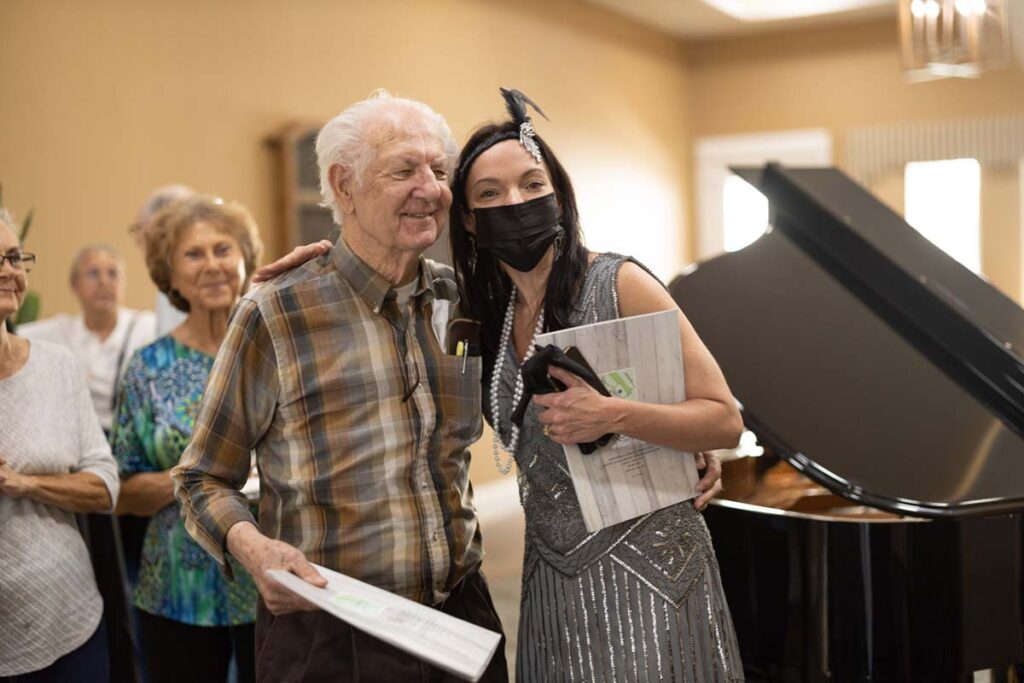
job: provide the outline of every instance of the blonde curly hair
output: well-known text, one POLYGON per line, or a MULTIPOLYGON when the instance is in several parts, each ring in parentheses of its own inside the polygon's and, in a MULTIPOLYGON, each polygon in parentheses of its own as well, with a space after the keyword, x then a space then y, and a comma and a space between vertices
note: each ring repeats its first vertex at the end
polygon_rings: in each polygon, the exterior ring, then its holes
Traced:
POLYGON ((250 278, 262 255, 263 247, 254 218, 242 204, 233 201, 227 202, 211 195, 197 195, 171 203, 160 210, 145 227, 145 260, 152 281, 177 309, 187 313, 191 306, 172 285, 173 259, 181 237, 188 228, 200 222, 209 223, 238 242, 243 255, 245 274, 242 291, 247 291, 250 278))

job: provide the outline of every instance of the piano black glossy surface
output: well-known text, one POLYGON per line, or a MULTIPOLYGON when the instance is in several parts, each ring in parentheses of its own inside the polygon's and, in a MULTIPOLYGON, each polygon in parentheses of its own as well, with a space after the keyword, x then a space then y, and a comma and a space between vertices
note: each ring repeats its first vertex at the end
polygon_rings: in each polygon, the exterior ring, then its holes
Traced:
POLYGON ((720 500, 707 513, 744 660, 751 679, 777 681, 922 681, 969 680, 971 672, 1024 662, 1024 608, 1021 589, 1024 543, 1024 310, 935 247, 876 199, 835 169, 786 169, 773 165, 736 171, 769 195, 773 229, 747 248, 705 262, 670 285, 671 292, 717 360, 743 408, 745 423, 768 449, 806 478, 807 487, 837 495, 833 508, 767 504, 763 478, 745 489, 739 500, 720 500))

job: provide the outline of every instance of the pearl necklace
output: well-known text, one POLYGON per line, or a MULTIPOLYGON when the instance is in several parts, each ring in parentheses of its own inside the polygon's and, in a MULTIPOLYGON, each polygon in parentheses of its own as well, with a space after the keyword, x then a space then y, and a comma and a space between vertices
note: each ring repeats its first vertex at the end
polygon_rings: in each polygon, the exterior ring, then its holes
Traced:
MULTIPOLYGON (((500 425, 498 395, 501 373, 509 347, 514 321, 517 290, 513 283, 511 291, 511 296, 503 324, 501 336, 491 380, 490 393, 490 403, 491 413, 494 424, 492 444, 493 458, 498 470, 503 476, 511 471, 520 433, 519 427, 510 422, 510 441, 506 444, 500 434, 500 425), (503 462, 500 453, 501 448, 510 456, 503 462)), ((534 332, 523 360, 524 364, 534 353, 536 337, 542 333, 544 321, 544 308, 542 304, 534 332)), ((512 398, 512 409, 519 405, 524 390, 524 381, 521 372, 518 372, 514 386, 512 398)))

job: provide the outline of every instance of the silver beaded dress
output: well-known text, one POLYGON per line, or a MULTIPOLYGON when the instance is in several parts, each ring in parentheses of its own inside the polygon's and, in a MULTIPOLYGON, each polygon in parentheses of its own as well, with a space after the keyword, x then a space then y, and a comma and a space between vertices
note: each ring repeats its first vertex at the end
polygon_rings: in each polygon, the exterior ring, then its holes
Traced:
MULTIPOLYGON (((516 679, 519 683, 548 682, 720 682, 744 680, 739 651, 708 531, 701 516, 688 501, 594 533, 587 533, 561 448, 542 434, 535 406, 531 405, 523 424, 515 456, 519 469, 520 498, 525 511, 526 535, 516 679)), ((588 269, 572 324, 580 325, 619 317, 616 276, 626 257, 601 253, 588 269)), ((510 347, 499 380, 499 405, 501 434, 508 437, 512 393, 518 365, 510 347)))

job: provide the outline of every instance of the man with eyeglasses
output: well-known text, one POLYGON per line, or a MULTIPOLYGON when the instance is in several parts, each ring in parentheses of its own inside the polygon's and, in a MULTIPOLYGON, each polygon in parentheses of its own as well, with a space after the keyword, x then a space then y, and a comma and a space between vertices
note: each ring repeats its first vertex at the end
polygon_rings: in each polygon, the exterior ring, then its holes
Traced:
POLYGON ((152 312, 135 310, 121 305, 125 288, 125 270, 122 257, 113 247, 103 244, 90 244, 81 248, 74 258, 70 272, 70 285, 81 309, 78 315, 59 314, 47 319, 21 325, 16 329, 19 336, 53 342, 67 347, 75 356, 84 373, 95 411, 105 432, 110 433, 117 382, 134 350, 151 342, 156 335, 156 317, 152 312))
MULTIPOLYGON (((315 586, 325 585, 311 561, 498 632, 502 628, 479 568, 483 555, 468 477, 469 445, 481 435, 480 360, 445 354, 449 318, 453 318, 457 299, 452 270, 420 255, 441 236, 452 199, 447 180, 457 150, 445 120, 422 103, 381 94, 345 109, 322 129, 316 142, 323 197, 342 233, 331 251, 247 294, 237 306, 212 370, 191 442, 172 474, 189 532, 221 563, 231 553, 256 579, 262 598, 257 621, 258 680, 448 681, 443 673, 315 608, 266 576, 267 569, 287 569, 315 586), (249 471, 250 451, 255 449, 261 480, 259 527, 240 491, 249 471)), ((509 675, 501 645, 482 680, 507 682, 509 675)))

